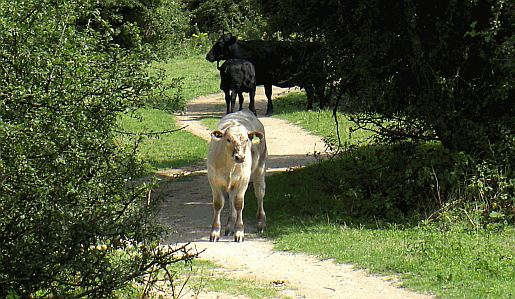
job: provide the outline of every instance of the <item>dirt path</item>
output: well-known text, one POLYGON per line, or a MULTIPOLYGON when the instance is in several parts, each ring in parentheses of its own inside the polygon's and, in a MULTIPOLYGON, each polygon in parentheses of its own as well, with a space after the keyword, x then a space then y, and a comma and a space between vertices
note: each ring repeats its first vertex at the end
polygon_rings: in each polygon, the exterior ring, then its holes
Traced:
MULTIPOLYGON (((164 196, 166 200, 162 205, 158 218, 164 223, 173 227, 174 231, 165 242, 169 244, 191 242, 200 251, 206 249, 199 258, 212 261, 229 270, 225 274, 230 277, 250 279, 263 284, 275 284, 283 296, 291 298, 433 298, 428 296, 406 291, 393 285, 390 278, 369 276, 363 271, 354 270, 352 266, 336 264, 329 260, 321 261, 315 257, 284 252, 274 252, 272 243, 268 240, 257 236, 253 222, 245 222, 245 242, 241 243, 232 242, 233 237, 222 236, 218 243, 208 242, 212 217, 211 192, 207 179, 204 165, 198 165, 179 170, 172 170, 159 173, 164 179, 180 171, 190 175, 188 180, 175 181, 164 184, 161 189, 153 194, 164 196)), ((308 134, 298 127, 281 120, 263 116, 266 111, 266 100, 263 94, 263 88, 259 87, 256 97, 256 106, 259 117, 265 128, 269 157, 267 164, 269 173, 280 171, 293 167, 302 166, 316 162, 313 153, 324 151, 324 143, 319 137, 308 134)), ((207 140, 210 138, 210 131, 199 123, 202 118, 221 117, 226 108, 222 93, 201 97, 189 103, 185 114, 177 117, 180 123, 188 126, 187 130, 207 140)), ((197 298, 246 298, 242 296, 235 297, 225 294, 204 292, 197 298)), ((274 94, 289 92, 285 89, 274 88, 274 94)), ((184 298, 192 298, 194 294, 190 293, 184 298)), ((248 101, 243 106, 247 107, 248 101)), ((227 213, 222 219, 226 219, 227 213)))

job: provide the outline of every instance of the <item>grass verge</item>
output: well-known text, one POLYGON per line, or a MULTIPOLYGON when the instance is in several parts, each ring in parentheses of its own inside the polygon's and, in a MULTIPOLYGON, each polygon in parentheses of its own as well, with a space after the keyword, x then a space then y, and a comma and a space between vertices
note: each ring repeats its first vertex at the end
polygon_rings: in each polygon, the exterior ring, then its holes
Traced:
MULTIPOLYGON (((145 161, 149 172, 180 167, 187 165, 193 165, 205 159, 208 147, 208 142, 203 139, 184 130, 180 130, 175 132, 158 135, 142 135, 143 139, 138 150, 138 157, 145 161)), ((139 119, 128 117, 122 118, 123 127, 126 132, 137 133, 146 133, 170 131, 181 129, 176 124, 175 117, 171 114, 163 111, 151 109, 143 109, 139 111, 139 119)))
MULTIPOLYGON (((208 261, 196 260, 187 268, 179 264, 175 269, 176 285, 182 285, 186 284, 189 289, 189 294, 194 295, 205 291, 229 294, 236 296, 242 295, 248 298, 256 299, 261 298, 285 298, 280 293, 272 284, 268 285, 264 285, 250 280, 242 279, 233 279, 228 276, 228 270, 208 261)), ((188 294, 179 294, 184 296, 188 294)))
POLYGON ((201 95, 216 93, 221 92, 220 87, 220 75, 215 63, 211 63, 206 60, 204 55, 195 55, 191 56, 180 56, 169 60, 165 62, 154 63, 152 67, 164 70, 169 78, 169 82, 173 82, 172 78, 182 78, 182 82, 183 86, 182 91, 186 101, 188 101, 201 95))
POLYGON ((515 229, 507 228, 496 232, 483 230, 471 231, 454 227, 443 231, 437 223, 423 223, 413 228, 404 228, 393 225, 374 228, 354 227, 338 224, 331 224, 326 221, 307 218, 303 220, 298 219, 272 226, 269 234, 275 236, 276 249, 290 251, 297 253, 302 252, 325 258, 335 258, 336 262, 353 264, 359 268, 367 269, 369 272, 396 276, 400 278, 404 287, 421 292, 428 292, 440 298, 512 298, 515 294, 514 276, 515 236, 515 229))
MULTIPOLYGON (((515 248, 515 228, 509 225, 484 227, 480 225, 482 214, 480 210, 453 208, 442 210, 435 214, 424 217, 420 215, 403 216, 389 222, 376 218, 374 213, 357 218, 349 216, 350 212, 343 210, 346 206, 337 195, 328 188, 331 183, 326 180, 329 169, 319 165, 268 177, 265 204, 268 219, 266 236, 273 239, 276 249, 315 255, 321 258, 335 258, 336 262, 352 264, 359 268, 367 269, 372 274, 393 275, 399 278, 407 288, 436 295, 440 298, 510 298, 515 296, 515 248)), ((255 201, 252 189, 246 195, 245 217, 250 221, 255 221, 255 201)), ((364 204, 370 204, 370 199, 358 197, 364 204)), ((361 173, 372 172, 371 168, 360 168, 361 173)), ((340 172, 334 168, 333 174, 340 172)))

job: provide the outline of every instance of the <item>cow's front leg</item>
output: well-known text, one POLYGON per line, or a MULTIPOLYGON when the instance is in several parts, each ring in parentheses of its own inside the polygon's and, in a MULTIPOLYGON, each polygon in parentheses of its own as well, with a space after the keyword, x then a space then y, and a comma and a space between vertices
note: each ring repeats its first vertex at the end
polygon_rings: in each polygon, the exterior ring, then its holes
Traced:
POLYGON ((212 228, 210 236, 210 241, 212 242, 217 241, 219 240, 221 227, 220 220, 220 215, 223 208, 225 199, 223 193, 217 190, 213 190, 213 203, 214 217, 212 225, 212 228))
POLYGON ((226 109, 226 114, 228 114, 232 112, 231 109, 231 100, 232 102, 231 92, 230 90, 226 90, 224 91, 225 93, 226 109))
POLYGON ((243 242, 244 240, 244 226, 242 218, 242 213, 244 205, 244 192, 243 194, 239 194, 235 197, 234 202, 234 207, 236 211, 236 221, 234 226, 235 234, 234 233, 235 238, 235 242, 243 242))

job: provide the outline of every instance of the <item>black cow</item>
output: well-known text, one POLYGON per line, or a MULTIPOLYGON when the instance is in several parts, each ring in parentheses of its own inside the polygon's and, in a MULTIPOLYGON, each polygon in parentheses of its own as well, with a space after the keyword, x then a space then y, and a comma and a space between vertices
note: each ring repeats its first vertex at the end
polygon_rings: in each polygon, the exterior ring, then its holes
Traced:
POLYGON ((324 98, 325 94, 325 76, 323 60, 321 56, 322 48, 321 44, 315 43, 290 42, 282 41, 263 41, 259 40, 241 41, 230 33, 222 35, 215 43, 205 58, 210 62, 238 58, 247 60, 253 62, 256 72, 257 85, 264 85, 265 90, 265 94, 268 100, 267 115, 273 113, 273 105, 271 100, 272 90, 272 85, 283 87, 287 87, 300 86, 306 90, 308 101, 308 105, 307 109, 312 109, 314 97, 318 98, 321 108, 324 108, 325 104, 324 98))
POLYGON ((234 108, 236 99, 236 94, 238 94, 239 100, 239 110, 242 110, 243 101, 244 100, 242 92, 248 92, 250 100, 249 108, 256 116, 257 114, 254 105, 254 100, 256 89, 256 78, 254 65, 250 62, 242 59, 227 59, 220 68, 217 62, 217 67, 220 72, 221 81, 220 88, 224 91, 227 108, 227 114, 234 112, 234 108))

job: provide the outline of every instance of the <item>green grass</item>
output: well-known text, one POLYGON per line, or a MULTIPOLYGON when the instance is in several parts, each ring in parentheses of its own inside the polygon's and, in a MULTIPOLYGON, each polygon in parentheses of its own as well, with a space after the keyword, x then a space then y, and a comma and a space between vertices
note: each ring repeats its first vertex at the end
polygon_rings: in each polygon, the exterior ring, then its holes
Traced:
POLYGON ((444 231, 436 224, 424 224, 411 228, 391 226, 372 228, 352 228, 345 225, 338 225, 320 221, 308 220, 302 221, 296 220, 280 226, 273 225, 271 234, 278 236, 274 240, 277 250, 285 250, 295 252, 304 252, 324 258, 335 258, 336 262, 353 264, 360 268, 367 269, 372 273, 394 275, 402 279, 404 287, 422 292, 427 292, 442 298, 512 298, 515 294, 515 271, 515 229, 511 228, 495 232, 482 230, 470 231, 454 227, 444 231))
POLYGON ((281 97, 274 99, 274 117, 283 119, 300 126, 311 133, 325 138, 332 143, 337 144, 339 135, 342 144, 346 142, 350 144, 361 144, 368 143, 368 139, 373 135, 370 132, 362 130, 353 132, 353 125, 344 114, 338 112, 338 128, 334 119, 332 110, 324 110, 314 109, 306 112, 307 98, 304 91, 298 93, 291 93, 281 97))
POLYGON ((221 92, 220 87, 220 78, 216 63, 211 63, 206 60, 204 55, 195 55, 193 56, 173 58, 166 62, 154 63, 152 67, 163 69, 167 75, 173 78, 182 78, 183 88, 183 93, 187 101, 202 95, 221 92))
POLYGON ((209 291, 227 294, 231 294, 235 296, 243 295, 249 298, 285 298, 276 290, 272 284, 268 285, 264 285, 250 280, 240 279, 232 279, 225 273, 227 269, 222 268, 216 264, 208 261, 194 260, 189 268, 182 265, 176 265, 173 270, 176 271, 177 283, 181 286, 187 278, 187 284, 191 289, 199 291, 209 291))
MULTIPOLYGON (((145 137, 138 150, 138 156, 148 165, 149 171, 161 170, 175 168, 182 166, 195 164, 203 161, 206 156, 208 145, 207 141, 184 130, 179 131, 156 136, 145 137)), ((138 119, 126 117, 122 120, 124 131, 134 133, 148 133, 169 131, 179 129, 173 115, 162 111, 150 109, 143 109, 139 111, 142 118, 138 119)))
MULTIPOLYGON (((319 172, 327 173, 330 169, 317 166, 312 166, 299 170, 271 176, 267 178, 267 194, 265 198, 265 208, 268 220, 265 236, 271 238, 275 244, 275 249, 315 255, 323 259, 334 258, 336 262, 352 264, 358 268, 367 269, 370 273, 395 276, 403 281, 403 286, 409 289, 436 295, 440 298, 512 298, 515 294, 515 231, 513 226, 503 225, 484 228, 480 225, 481 217, 480 211, 470 211, 459 209, 449 209, 428 217, 415 216, 388 223, 376 218, 374 214, 358 219, 350 217, 344 218, 339 215, 342 206, 335 196, 328 192, 330 183, 319 178, 319 172)), ((249 190, 246 195, 245 218, 250 222, 254 221, 256 211, 253 190, 249 190)), ((370 172, 370 168, 362 168, 361 172, 370 172)), ((334 169, 333 174, 337 177, 340 170, 334 169)))
MULTIPOLYGON (((198 163, 203 161, 207 154, 208 142, 186 131, 180 131, 151 137, 144 137, 138 152, 138 156, 145 161, 149 172, 179 167, 198 163)), ((154 63, 153 68, 163 69, 168 77, 165 84, 171 84, 174 78, 182 78, 182 92, 187 101, 201 95, 219 92, 219 73, 215 65, 206 61, 203 54, 185 57, 177 57, 166 62, 154 63)), ((122 118, 121 125, 124 131, 134 133, 146 133, 170 131, 178 128, 173 114, 149 108, 138 111, 141 117, 137 119, 126 116, 122 118)))
MULTIPOLYGON (((417 214, 401 215, 390 222, 383 221, 379 215, 387 212, 388 206, 382 206, 378 196, 375 201, 365 197, 360 188, 373 189, 380 185, 370 185, 381 166, 381 161, 389 162, 382 156, 368 163, 353 159, 327 162, 299 170, 274 175, 267 178, 267 194, 264 201, 268 219, 266 235, 273 240, 277 250, 308 253, 324 258, 334 258, 336 262, 353 264, 359 268, 366 269, 371 273, 393 275, 401 279, 407 288, 436 295, 440 298, 509 298, 515 296, 515 245, 515 230, 513 226, 499 224, 482 226, 483 212, 473 207, 465 210, 459 201, 452 203, 458 207, 443 209, 432 215, 417 214), (373 210, 379 203, 379 210, 369 214, 353 215, 354 210, 373 210), (354 190, 342 189, 335 185, 341 181, 352 183, 354 190)), ((249 190, 246 195, 245 218, 249 221, 254 221, 256 211, 253 190, 249 190)), ((386 177, 382 181, 388 182, 390 178, 386 177)))

